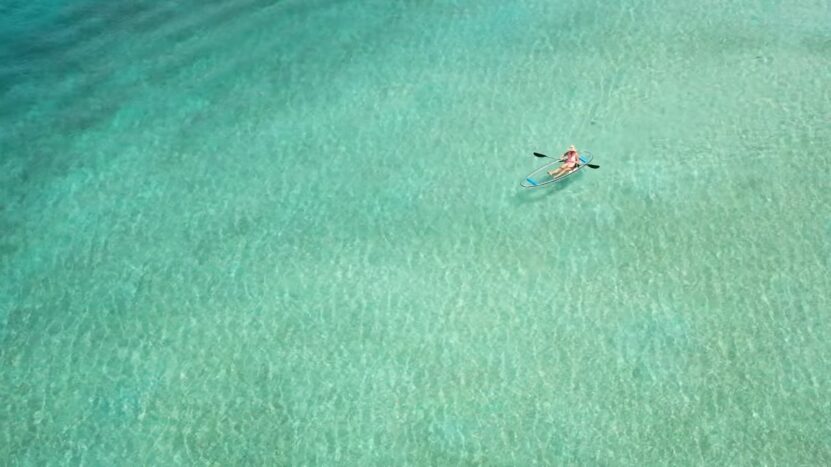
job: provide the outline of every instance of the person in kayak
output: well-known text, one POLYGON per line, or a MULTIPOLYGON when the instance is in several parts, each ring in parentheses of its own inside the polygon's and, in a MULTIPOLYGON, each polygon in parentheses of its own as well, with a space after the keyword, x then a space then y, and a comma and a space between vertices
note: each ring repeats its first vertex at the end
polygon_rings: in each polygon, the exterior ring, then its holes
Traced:
POLYGON ((553 178, 564 175, 578 167, 580 163, 578 151, 577 153, 574 145, 570 145, 567 151, 565 152, 560 160, 563 164, 558 168, 547 172, 553 178))

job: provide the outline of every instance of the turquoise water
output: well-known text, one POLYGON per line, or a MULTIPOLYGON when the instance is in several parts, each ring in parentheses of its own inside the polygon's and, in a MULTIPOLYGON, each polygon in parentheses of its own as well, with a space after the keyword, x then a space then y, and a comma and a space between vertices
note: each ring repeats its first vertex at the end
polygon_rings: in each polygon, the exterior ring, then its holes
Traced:
POLYGON ((214 1, 122 2, 41 0, 0 5, 0 460, 11 465, 828 465, 831 461, 831 278, 831 157, 831 10, 827 2, 603 1, 214 1), (557 155, 569 144, 592 151, 601 169, 586 169, 553 189, 522 191, 518 182, 542 162, 531 151, 557 155))

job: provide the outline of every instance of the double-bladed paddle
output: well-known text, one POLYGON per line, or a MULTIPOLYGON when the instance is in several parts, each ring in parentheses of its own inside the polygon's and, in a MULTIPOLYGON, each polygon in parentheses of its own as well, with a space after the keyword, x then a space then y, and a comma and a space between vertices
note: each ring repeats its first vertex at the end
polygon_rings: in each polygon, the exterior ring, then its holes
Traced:
MULTIPOLYGON (((537 152, 533 152, 533 155, 537 157, 544 158, 550 158, 554 159, 553 157, 542 154, 537 152)), ((595 164, 585 163, 587 164, 582 164, 580 165, 585 165, 593 169, 597 169, 601 166, 595 164)), ((558 159, 559 161, 563 161, 565 159, 558 159)))

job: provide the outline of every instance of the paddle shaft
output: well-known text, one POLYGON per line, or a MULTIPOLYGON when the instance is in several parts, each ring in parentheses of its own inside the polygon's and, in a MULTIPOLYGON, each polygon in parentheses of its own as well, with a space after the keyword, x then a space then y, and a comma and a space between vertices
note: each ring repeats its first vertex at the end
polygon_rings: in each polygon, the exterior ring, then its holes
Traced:
MULTIPOLYGON (((533 154, 537 157, 542 157, 555 159, 555 158, 540 153, 534 152, 533 154)), ((592 164, 588 163, 584 164, 581 164, 587 166, 590 168, 595 169, 599 168, 599 165, 592 164)), ((557 159, 559 161, 564 161, 564 159, 557 159)))

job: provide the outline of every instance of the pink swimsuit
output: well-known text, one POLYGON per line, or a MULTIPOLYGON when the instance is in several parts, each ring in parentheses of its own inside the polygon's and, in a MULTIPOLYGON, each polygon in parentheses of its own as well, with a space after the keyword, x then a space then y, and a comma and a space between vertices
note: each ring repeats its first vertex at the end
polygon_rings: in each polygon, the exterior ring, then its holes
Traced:
POLYGON ((565 159, 564 164, 573 167, 579 164, 579 154, 575 151, 576 152, 567 153, 565 159))

